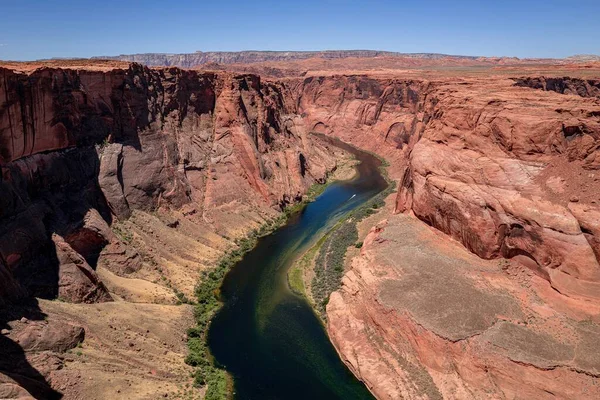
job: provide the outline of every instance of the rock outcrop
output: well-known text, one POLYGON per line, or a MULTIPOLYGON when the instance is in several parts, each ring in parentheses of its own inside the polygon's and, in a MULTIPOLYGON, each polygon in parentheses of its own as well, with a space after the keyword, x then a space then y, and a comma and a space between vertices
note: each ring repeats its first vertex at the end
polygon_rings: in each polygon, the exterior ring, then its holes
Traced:
POLYGON ((595 299, 600 297, 600 266, 595 254, 596 242, 567 206, 575 202, 593 207, 600 202, 600 185, 597 177, 600 137, 599 103, 596 99, 545 93, 513 86, 511 79, 500 81, 488 79, 466 81, 459 84, 452 81, 424 81, 354 77, 330 77, 326 78, 308 78, 301 83, 300 106, 309 125, 315 130, 338 136, 358 146, 378 153, 390 161, 392 177, 401 182, 396 208, 398 212, 410 211, 423 221, 448 234, 482 258, 517 257, 532 267, 558 291, 572 297, 595 299))
MULTIPOLYGON (((133 209, 151 211, 163 206, 178 209, 187 204, 195 203, 209 220, 215 208, 240 200, 253 207, 268 210, 299 199, 310 184, 323 178, 333 164, 324 151, 313 151, 312 145, 303 139, 302 127, 283 85, 263 82, 256 76, 217 75, 176 69, 156 71, 133 64, 129 69, 106 72, 44 69, 26 75, 3 69, 0 90, 0 150, 2 170, 0 253, 3 264, 32 295, 49 298, 56 297, 62 274, 56 271, 56 265, 78 265, 69 284, 96 285, 97 279, 93 269, 103 247, 116 240, 109 227, 114 217, 121 219, 129 217, 133 209), (74 252, 84 259, 66 255, 74 252)), ((76 291, 67 297, 77 301, 89 301, 90 293, 76 291)), ((101 286, 94 287, 105 294, 93 299, 108 299, 107 294, 101 286)))
MULTIPOLYGON (((600 135, 599 103, 594 94, 593 80, 543 79, 545 91, 522 87, 507 78, 421 79, 394 79, 359 76, 307 78, 297 85, 301 94, 299 104, 309 126, 374 152, 390 160, 390 176, 400 182, 394 208, 397 213, 410 213, 426 224, 446 234, 483 260, 496 260, 490 273, 499 274, 503 265, 514 265, 524 285, 536 285, 532 295, 517 309, 490 298, 477 300, 476 310, 465 304, 453 304, 455 292, 471 299, 478 297, 479 282, 446 278, 442 287, 436 279, 446 273, 438 269, 414 278, 407 269, 415 266, 401 253, 393 255, 395 243, 404 243, 413 233, 377 235, 372 245, 365 241, 366 254, 379 243, 389 243, 386 262, 363 257, 354 261, 339 295, 332 296, 328 309, 330 335, 343 357, 380 398, 482 398, 486 392, 499 396, 545 397, 545 393, 554 393, 561 398, 588 398, 576 389, 593 390, 598 378, 597 361, 571 361, 574 349, 553 346, 551 353, 536 345, 540 342, 554 343, 545 335, 556 336, 537 309, 535 332, 519 328, 526 323, 512 313, 533 313, 531 299, 538 295, 551 304, 557 319, 567 321, 569 337, 577 337, 589 344, 593 342, 599 323, 600 271, 595 219, 600 203, 599 163, 600 135), (477 342, 472 351, 451 343, 460 343, 473 335, 482 335, 511 354, 488 356, 477 342), (507 377, 507 371, 520 371, 510 362, 532 364, 529 369, 507 377), (589 318, 591 336, 580 334, 579 324, 589 318), (385 283, 395 267, 402 283, 385 283), (474 325, 462 334, 454 334, 451 329, 474 325), (433 297, 441 315, 426 301, 433 297), (460 370, 461 365, 475 364, 469 372, 460 370), (521 321, 515 326, 493 321, 521 321), (438 329, 432 324, 443 322, 447 327, 438 329), (526 389, 528 378, 538 383, 526 389), (411 391, 418 382, 423 383, 418 391, 411 391), (496 372, 491 365, 502 365, 496 372), (439 298, 448 291, 448 299, 439 298)), ((516 305, 522 303, 511 283, 505 284, 516 305)), ((452 275, 468 276, 472 273, 459 265, 452 275)), ((433 257, 422 262, 423 269, 439 262, 433 257)), ((559 343, 577 343, 559 336, 559 343)), ((448 241, 438 234, 436 241, 448 241)))
POLYGON ((371 389, 378 398, 475 399, 531 398, 540 399, 586 399, 599 397, 600 355, 593 346, 600 338, 600 325, 589 320, 590 315, 597 319, 599 309, 597 304, 589 304, 584 313, 569 300, 549 289, 546 281, 518 263, 482 260, 457 243, 444 240, 440 233, 404 213, 391 217, 371 230, 365 239, 360 256, 353 258, 351 270, 344 277, 342 289, 332 295, 328 307, 328 328, 333 342, 348 365, 371 389))
POLYGON ((552 91, 563 94, 567 94, 578 95, 582 97, 600 97, 600 80, 594 79, 584 79, 564 77, 563 78, 543 77, 527 77, 515 79, 515 85, 548 91, 552 91))
POLYGON ((517 257, 550 282, 553 288, 568 296, 583 299, 598 299, 600 295, 600 264, 577 219, 566 206, 574 202, 594 204, 599 200, 600 186, 594 176, 600 165, 597 160, 600 155, 600 120, 594 114, 600 104, 595 100, 583 100, 577 96, 535 95, 521 89, 494 91, 498 84, 490 82, 456 88, 442 85, 425 106, 433 117, 423 131, 422 137, 411 150, 410 167, 405 174, 398 204, 399 211, 410 209, 421 219, 455 238, 482 258, 517 257), (556 180, 565 181, 576 175, 569 188, 551 187, 556 180))

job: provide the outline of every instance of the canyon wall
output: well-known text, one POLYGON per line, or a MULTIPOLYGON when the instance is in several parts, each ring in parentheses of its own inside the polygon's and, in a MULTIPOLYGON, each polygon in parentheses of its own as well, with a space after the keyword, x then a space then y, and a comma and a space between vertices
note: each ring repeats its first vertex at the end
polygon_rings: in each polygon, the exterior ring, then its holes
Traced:
POLYGON ((343 77, 309 78, 298 84, 300 108, 312 129, 337 136, 358 146, 375 152, 389 160, 391 176, 401 182, 396 205, 396 212, 409 211, 428 224, 448 234, 483 259, 516 257, 531 266, 559 291, 570 296, 596 299, 600 296, 597 233, 592 228, 599 190, 600 121, 598 100, 575 96, 563 96, 515 87, 513 79, 497 80, 433 81, 343 77))
MULTIPOLYGON (((48 357, 59 357, 83 339, 67 338, 85 324, 94 338, 114 337, 114 316, 102 310, 131 309, 123 300, 139 303, 135 316, 159 320, 170 314, 178 317, 166 322, 173 330, 171 337, 152 350, 161 358, 169 350, 186 351, 170 340, 193 323, 183 323, 191 309, 163 310, 193 294, 193 289, 203 269, 210 268, 234 241, 277 215, 287 205, 300 200, 312 183, 324 181, 328 172, 335 168, 339 154, 309 137, 286 86, 250 75, 218 74, 173 69, 153 70, 133 63, 129 68, 109 70, 42 68, 27 74, 0 68, 0 278, 0 321, 2 348, 7 350, 0 365, 0 397, 25 390, 40 398, 57 397, 50 387, 70 386, 74 379, 81 381, 82 369, 64 373, 65 360, 49 364, 48 357), (43 357, 18 350, 26 331, 30 335, 49 335, 43 357), (58 300, 69 307, 50 302, 41 302, 42 310, 32 298, 58 300), (7 304, 26 304, 22 310, 7 304), (95 303, 95 308, 85 308, 86 303, 95 303), (59 346, 66 339, 72 346, 59 346), (118 305, 100 305, 117 300, 118 305), (80 316, 89 314, 91 321, 80 316)), ((112 374, 120 367, 127 376, 135 359, 135 368, 147 369, 146 351, 124 357, 129 350, 118 347, 122 340, 113 338, 94 342, 99 352, 90 351, 92 360, 99 354, 114 354, 112 374)), ((114 396, 109 376, 97 375, 94 390, 108 390, 98 396, 114 396)), ((167 367, 182 368, 184 355, 160 362, 167 367)), ((189 370, 165 374, 165 381, 189 377, 189 370)), ((142 372, 137 390, 152 390, 142 372)), ((104 364, 103 357, 88 362, 93 369, 104 364)), ((119 390, 132 390, 124 381, 119 390)), ((132 322, 143 327, 144 321, 132 322)))
POLYGON ((328 305, 328 330, 343 359, 369 385, 379 398, 533 398, 585 398, 595 392, 600 366, 597 356, 572 351, 573 347, 583 349, 598 338, 600 274, 597 221, 600 201, 600 103, 595 95, 597 81, 565 78, 479 78, 399 79, 358 76, 311 77, 297 83, 298 101, 308 126, 382 155, 390 162, 389 175, 400 183, 392 208, 395 213, 408 213, 431 228, 395 216, 367 237, 360 256, 351 261, 341 290, 332 296, 328 305), (541 342, 552 343, 574 357, 555 354, 540 346, 541 342), (480 258, 463 255, 449 237, 480 258), (412 241, 415 236, 422 238, 422 243, 412 241))
POLYGON ((524 77, 526 78, 515 78, 516 86, 527 87, 531 88, 557 92, 557 93, 578 95, 582 97, 600 97, 600 80, 596 79, 587 79, 563 77, 564 78, 546 77, 524 77))
POLYGON ((178 209, 192 202, 207 219, 221 206, 238 200, 268 213, 300 198, 310 184, 323 178, 333 164, 325 152, 313 149, 297 125, 302 126, 282 85, 263 83, 255 76, 214 75, 175 69, 156 71, 132 64, 130 69, 105 72, 42 69, 29 75, 3 70, 0 86, 0 147, 2 178, 0 252, 3 271, 9 270, 33 296, 51 298, 64 295, 75 301, 107 300, 106 292, 87 263, 94 262, 107 239, 102 231, 115 218, 129 218, 133 209, 151 211, 163 206, 178 209), (76 280, 88 280, 86 289, 75 294, 67 293, 72 282, 59 283, 57 289, 43 286, 63 276, 42 276, 51 269, 52 253, 61 252, 71 260, 71 247, 86 260, 72 260, 84 274, 73 271, 76 280), (91 218, 93 227, 85 227, 91 218))

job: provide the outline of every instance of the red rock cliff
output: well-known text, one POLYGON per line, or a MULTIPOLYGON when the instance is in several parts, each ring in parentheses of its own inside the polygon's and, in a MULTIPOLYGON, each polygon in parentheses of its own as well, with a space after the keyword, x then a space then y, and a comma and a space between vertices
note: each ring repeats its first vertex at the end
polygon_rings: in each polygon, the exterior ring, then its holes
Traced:
MULTIPOLYGON (((596 340, 600 291, 600 195, 600 111, 596 81, 555 78, 509 79, 505 77, 419 79, 336 76, 265 82, 253 75, 216 74, 172 69, 155 70, 136 65, 107 72, 45 69, 25 74, 0 69, 0 278, 0 304, 31 295, 80 302, 110 301, 110 295, 94 270, 102 249, 111 245, 111 256, 126 258, 121 270, 139 269, 139 254, 125 252, 108 227, 115 219, 124 220, 138 210, 172 209, 221 233, 248 220, 246 211, 265 216, 301 197, 306 188, 336 166, 333 154, 305 134, 311 130, 330 134, 387 158, 391 177, 400 183, 394 207, 396 213, 408 212, 445 235, 423 238, 444 244, 450 236, 478 257, 492 261, 485 263, 452 247, 453 258, 437 259, 440 249, 426 250, 417 242, 398 248, 404 234, 414 236, 425 227, 406 228, 400 215, 393 218, 386 233, 373 231, 339 292, 333 295, 328 309, 330 334, 342 356, 379 397, 452 397, 513 396, 521 391, 531 398, 549 393, 576 397, 576 385, 589 389, 598 376, 597 359, 580 352, 596 340), (579 348, 564 347, 544 319, 550 317, 560 322, 579 348), (403 265, 408 256, 423 254, 428 257, 403 265), (534 346, 540 342, 556 344, 555 349, 534 346), (440 315, 437 311, 465 311, 440 315), (510 267, 501 268, 506 257, 510 267)), ((158 236, 150 228, 139 234, 158 236)), ((203 236, 185 227, 188 235, 203 236)))
MULTIPOLYGON (((391 163, 391 175, 401 182, 396 207, 398 212, 411 211, 420 219, 460 241, 470 250, 482 258, 518 257, 550 282, 556 290, 570 296, 596 299, 600 297, 600 270, 597 231, 594 227, 594 211, 599 203, 600 135, 600 105, 597 99, 521 88, 513 80, 473 79, 461 81, 439 81, 380 79, 358 76, 309 78, 298 84, 300 107, 312 129, 335 135, 387 158, 391 163)), ((579 83, 585 96, 594 91, 594 81, 579 83)), ((576 80, 560 84, 551 79, 553 87, 575 87, 576 80)))
POLYGON ((360 256, 353 259, 340 291, 333 294, 327 307, 328 331, 342 358, 379 398, 587 398, 598 396, 597 384, 600 362, 596 352, 588 352, 600 331, 600 274, 597 224, 600 200, 600 103, 596 96, 596 80, 552 78, 509 79, 501 76, 494 78, 387 79, 362 76, 332 76, 296 82, 300 108, 310 127, 380 154, 390 161, 390 175, 400 183, 393 207, 395 212, 411 214, 419 220, 402 215, 393 216, 366 237, 360 256), (450 237, 472 252, 466 254, 450 237))
MULTIPOLYGON (((150 211, 162 206, 177 209, 192 202, 207 220, 218 224, 218 208, 237 201, 268 213, 299 198, 310 184, 322 178, 335 164, 331 155, 305 138, 305 130, 284 85, 262 81, 257 76, 205 73, 175 69, 153 70, 134 64, 128 69, 116 69, 108 72, 43 68, 29 74, 0 69, 0 164, 2 169, 0 206, 0 271, 9 272, 33 295, 52 298, 58 296, 77 301, 101 301, 110 298, 92 268, 100 250, 110 239, 103 234, 114 217, 127 218, 133 209, 150 211), (93 228, 85 227, 91 217, 93 228)), ((15 296, 23 291, 10 290, 15 296)))

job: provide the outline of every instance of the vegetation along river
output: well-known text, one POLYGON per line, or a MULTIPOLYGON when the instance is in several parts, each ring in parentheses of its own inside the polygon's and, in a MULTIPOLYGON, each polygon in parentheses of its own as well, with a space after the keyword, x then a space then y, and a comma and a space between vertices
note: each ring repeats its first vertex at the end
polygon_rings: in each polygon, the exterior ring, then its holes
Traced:
POLYGON ((291 291, 288 284, 287 272, 297 258, 351 211, 362 205, 388 186, 380 171, 381 161, 372 155, 336 141, 335 145, 353 153, 359 161, 356 177, 347 181, 339 181, 329 185, 323 193, 300 211, 290 217, 287 224, 270 235, 261 238, 256 246, 226 275, 221 288, 221 294, 224 305, 212 321, 208 333, 208 345, 217 363, 225 368, 234 378, 234 399, 373 399, 365 386, 356 379, 340 359, 329 339, 323 325, 307 300, 291 291))

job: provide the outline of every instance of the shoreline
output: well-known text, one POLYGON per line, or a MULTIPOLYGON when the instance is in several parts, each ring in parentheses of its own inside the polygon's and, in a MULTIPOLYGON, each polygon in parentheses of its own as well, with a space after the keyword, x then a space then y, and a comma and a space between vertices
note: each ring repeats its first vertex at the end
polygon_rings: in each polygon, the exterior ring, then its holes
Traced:
MULTIPOLYGON (((388 197, 396 191, 396 182, 388 177, 387 170, 389 164, 386 160, 374 153, 356 148, 355 146, 350 145, 355 149, 371 155, 379 159, 383 163, 379 168, 388 185, 385 189, 346 215, 310 247, 299 256, 287 272, 289 289, 296 294, 305 298, 309 303, 323 324, 326 325, 326 314, 325 310, 318 310, 318 304, 312 292, 315 276, 316 260, 321 253, 325 242, 339 231, 346 224, 351 224, 358 235, 359 224, 369 217, 379 214, 382 208, 386 206, 385 202, 388 197)), ((344 264, 347 263, 346 253, 352 248, 352 244, 347 241, 348 245, 344 247, 344 264)), ((354 241, 354 246, 358 248, 362 247, 362 242, 359 235, 358 240, 354 241)), ((341 284, 341 278, 347 271, 347 265, 346 264, 341 272, 339 284, 341 284)), ((328 299, 331 294, 338 289, 334 289, 324 297, 328 299)), ((333 245, 337 248, 341 239, 339 238, 333 245)))
POLYGON ((194 319, 196 323, 187 330, 187 340, 188 353, 185 359, 185 363, 195 368, 193 375, 195 386, 206 391, 204 399, 211 400, 226 398, 232 398, 233 390, 233 382, 229 373, 224 369, 216 365, 207 343, 207 335, 212 319, 224 305, 220 298, 220 288, 226 275, 237 263, 243 259, 244 255, 254 249, 260 238, 270 235, 278 229, 285 225, 291 215, 301 210, 308 204, 313 201, 331 184, 337 181, 353 179, 356 175, 356 168, 357 162, 354 155, 336 146, 346 154, 341 160, 343 163, 340 170, 337 164, 333 171, 328 172, 324 183, 315 182, 306 192, 301 201, 289 205, 276 216, 250 232, 243 238, 236 240, 236 247, 229 250, 218 260, 217 267, 209 271, 203 271, 201 280, 197 284, 194 290, 194 319))
MULTIPOLYGON (((364 240, 370 229, 364 229, 365 224, 371 225, 368 220, 383 213, 389 212, 390 205, 388 201, 396 191, 397 182, 391 179, 388 174, 389 163, 385 159, 374 153, 360 149, 350 144, 352 148, 372 155, 381 161, 380 171, 389 186, 346 215, 310 247, 299 256, 287 272, 288 284, 291 291, 297 295, 304 297, 324 328, 326 335, 341 361, 347 366, 349 370, 359 381, 363 383, 374 398, 378 398, 370 385, 357 372, 348 361, 334 342, 327 327, 327 315, 326 306, 331 295, 340 288, 342 278, 350 269, 350 261, 356 254, 349 255, 353 249, 352 243, 344 242, 348 245, 343 248, 343 269, 339 277, 338 286, 326 295, 327 302, 320 311, 312 291, 313 281, 316 275, 315 271, 317 259, 323 250, 323 246, 328 239, 333 237, 345 224, 350 224, 356 232, 357 239, 353 245, 359 252, 364 240), (310 277, 311 281, 307 282, 310 277)), ((333 246, 338 247, 341 240, 338 239, 333 246)))

